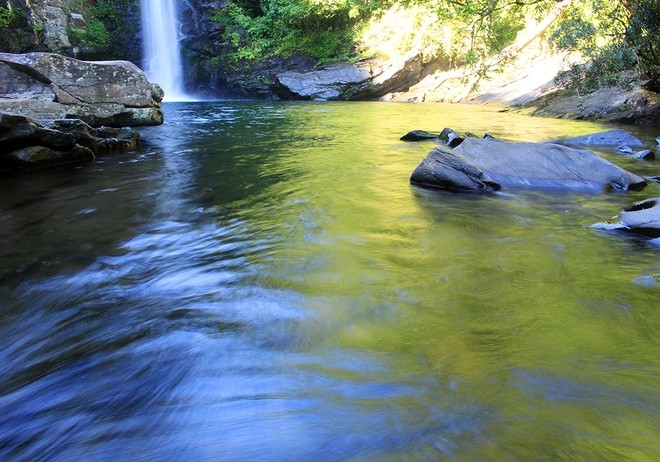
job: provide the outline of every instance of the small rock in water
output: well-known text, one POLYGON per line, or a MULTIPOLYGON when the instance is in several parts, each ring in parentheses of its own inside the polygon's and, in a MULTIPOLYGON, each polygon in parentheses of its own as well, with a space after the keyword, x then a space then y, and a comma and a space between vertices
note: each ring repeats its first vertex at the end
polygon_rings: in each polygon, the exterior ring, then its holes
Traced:
POLYGON ((653 151, 649 150, 641 150, 643 151, 638 151, 635 155, 635 157, 639 159, 651 161, 651 160, 655 160, 655 154, 653 151))
POLYGON ((641 276, 634 279, 632 283, 639 286, 648 287, 660 287, 660 274, 650 274, 652 275, 641 276))
POLYGON ((660 137, 657 137, 655 140, 658 146, 659 148, 660 146, 660 137))
POLYGON ((451 148, 454 148, 463 142, 465 138, 461 137, 460 135, 450 128, 444 128, 440 134, 437 138, 451 148))
POLYGON ((630 147, 626 145, 621 145, 616 148, 615 147, 615 152, 619 153, 620 154, 633 154, 634 152, 634 150, 630 147))
POLYGON ((438 136, 430 133, 423 130, 413 130, 400 138, 400 140, 405 141, 421 141, 437 139, 438 136))
POLYGON ((488 139, 492 140, 496 139, 493 135, 486 133, 483 137, 483 139, 488 139))
POLYGON ((660 176, 651 176, 653 177, 648 177, 649 180, 657 183, 660 183, 660 176))

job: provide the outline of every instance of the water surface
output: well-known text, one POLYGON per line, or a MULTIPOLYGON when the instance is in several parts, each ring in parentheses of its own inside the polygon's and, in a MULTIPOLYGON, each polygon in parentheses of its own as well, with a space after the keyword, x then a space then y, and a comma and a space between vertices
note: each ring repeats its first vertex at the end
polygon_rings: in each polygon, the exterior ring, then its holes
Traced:
MULTIPOLYGON (((660 272, 659 249, 645 241, 590 229, 632 201, 660 195, 658 184, 640 192, 591 196, 521 192, 481 197, 443 194, 410 187, 409 175, 434 144, 399 142, 398 137, 412 129, 469 131, 519 141, 536 141, 612 128, 597 124, 525 117, 474 106, 361 103, 167 103, 165 125, 144 130, 145 146, 136 152, 101 158, 95 164, 37 176, 3 179, 0 209, 0 459, 9 460, 601 460, 653 460, 658 458, 658 289, 633 283, 638 277, 660 272)), ((604 153, 620 165, 642 175, 658 175, 658 166, 604 153)), ((630 129, 649 142, 656 133, 630 129)))

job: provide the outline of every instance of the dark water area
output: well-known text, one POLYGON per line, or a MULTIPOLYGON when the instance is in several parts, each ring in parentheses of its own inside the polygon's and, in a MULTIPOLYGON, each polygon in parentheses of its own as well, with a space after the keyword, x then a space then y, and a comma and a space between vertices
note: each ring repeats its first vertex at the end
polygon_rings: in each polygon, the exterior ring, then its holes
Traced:
MULTIPOLYGON (((505 114, 484 107, 369 103, 219 103, 167 103, 165 125, 142 130, 146 145, 137 152, 103 157, 93 164, 49 174, 3 179, 0 194, 0 460, 202 460, 379 460, 551 460, 648 461, 660 458, 658 371, 659 288, 633 283, 639 277, 660 272, 660 249, 649 242, 589 228, 634 201, 660 195, 660 184, 629 194, 582 195, 521 192, 480 197, 443 194, 412 188, 408 177, 433 144, 400 142, 398 137, 412 129, 469 131, 519 141, 536 141, 603 130, 609 126, 505 114)), ((608 159, 641 175, 658 175, 658 165, 604 153, 608 159)), ((649 142, 660 133, 629 128, 649 142)))

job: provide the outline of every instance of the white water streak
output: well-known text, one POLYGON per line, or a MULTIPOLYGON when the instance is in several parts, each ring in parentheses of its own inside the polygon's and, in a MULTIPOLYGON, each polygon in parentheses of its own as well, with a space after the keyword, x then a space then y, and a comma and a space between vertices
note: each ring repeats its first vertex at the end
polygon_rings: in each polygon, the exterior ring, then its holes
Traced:
POLYGON ((179 43, 179 38, 177 20, 177 10, 174 0, 141 0, 142 33, 143 37, 143 66, 149 79, 162 87, 165 93, 165 101, 189 101, 193 99, 185 93, 183 85, 183 68, 179 43))

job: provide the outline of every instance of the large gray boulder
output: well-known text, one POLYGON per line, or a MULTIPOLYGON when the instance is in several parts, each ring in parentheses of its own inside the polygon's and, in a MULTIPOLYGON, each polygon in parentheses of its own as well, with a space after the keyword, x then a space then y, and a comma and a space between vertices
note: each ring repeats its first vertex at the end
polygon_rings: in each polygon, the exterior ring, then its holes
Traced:
POLYGON ((73 118, 80 119, 93 126, 135 126, 158 125, 164 121, 161 105, 163 93, 159 86, 151 83, 138 67, 127 61, 88 62, 49 53, 38 53, 16 54, 0 53, 0 111, 18 114, 37 119, 58 119, 73 118))
POLYGON ((645 187, 646 183, 642 178, 611 163, 589 151, 548 143, 511 143, 494 139, 478 139, 468 138, 455 148, 443 147, 435 148, 412 174, 411 182, 422 186, 450 190, 487 192, 499 189, 493 185, 498 185, 503 189, 541 189, 574 192, 598 193, 610 190, 637 190, 645 187), (466 182, 465 173, 469 173, 470 180, 466 182))

